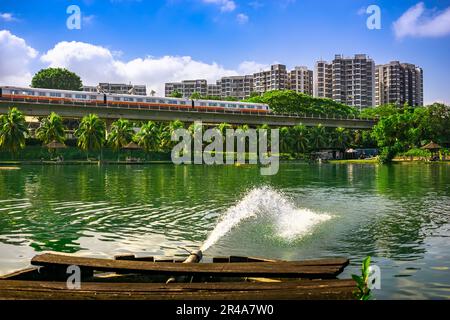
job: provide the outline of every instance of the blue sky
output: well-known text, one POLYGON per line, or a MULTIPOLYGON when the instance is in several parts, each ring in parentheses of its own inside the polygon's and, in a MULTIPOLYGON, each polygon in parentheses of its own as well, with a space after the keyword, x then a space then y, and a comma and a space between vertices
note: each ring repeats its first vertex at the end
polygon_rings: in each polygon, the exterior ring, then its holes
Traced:
POLYGON ((409 0, 389 1, 341 0, 337 1, 297 0, 96 0, 70 1, 59 0, 39 1, 17 1, 3 0, 0 5, 0 47, 0 82, 27 83, 31 75, 40 68, 50 66, 62 66, 70 68, 81 75, 85 84, 95 84, 101 81, 115 81, 143 83, 161 93, 163 82, 198 77, 213 80, 220 76, 256 71, 276 62, 285 63, 290 69, 299 64, 313 67, 317 59, 332 60, 335 54, 352 55, 356 53, 367 53, 379 64, 395 60, 417 64, 424 69, 425 87, 425 102, 442 101, 450 103, 450 87, 448 83, 448 73, 450 66, 450 0, 428 1, 409 0), (82 10, 81 30, 70 30, 66 27, 67 7, 72 4, 78 5, 82 10), (367 15, 364 10, 373 3, 381 8, 381 30, 369 30, 366 26, 367 15), (13 71, 16 64, 19 71, 13 71))

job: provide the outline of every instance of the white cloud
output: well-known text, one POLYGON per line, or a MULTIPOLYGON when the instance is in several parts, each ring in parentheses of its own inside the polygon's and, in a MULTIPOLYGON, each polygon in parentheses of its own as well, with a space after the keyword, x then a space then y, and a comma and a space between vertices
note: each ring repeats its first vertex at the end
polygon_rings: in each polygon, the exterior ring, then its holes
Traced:
POLYGON ((120 82, 138 84, 145 84, 150 92, 153 88, 158 94, 163 95, 164 91, 164 83, 169 82, 180 81, 186 79, 205 79, 210 82, 214 82, 222 76, 235 75, 240 74, 236 71, 225 68, 216 63, 210 64, 194 60, 188 56, 174 56, 152 57, 139 58, 128 61, 120 60, 120 56, 118 56, 106 48, 86 43, 73 41, 71 42, 61 42, 42 56, 41 60, 49 66, 54 67, 65 67, 78 74, 86 85, 94 85, 100 82, 120 82))
POLYGON ((251 61, 244 61, 234 69, 225 68, 217 63, 207 63, 195 60, 189 56, 171 56, 153 57, 149 56, 130 60, 123 59, 121 51, 113 51, 104 47, 87 43, 74 41, 70 42, 64 41, 58 43, 52 48, 40 56, 40 60, 36 60, 39 52, 27 45, 26 41, 12 34, 4 29, 0 34, 0 84, 28 86, 35 71, 29 64, 34 61, 34 66, 44 67, 61 67, 66 68, 78 74, 85 85, 95 85, 102 82, 145 84, 149 92, 154 89, 159 95, 164 95, 164 82, 174 82, 189 79, 205 79, 212 83, 224 76, 251 74, 266 68, 270 66, 251 61))
POLYGON ((394 31, 397 38, 401 38, 409 36, 414 37, 440 37, 450 34, 450 6, 443 11, 439 12, 432 10, 427 10, 423 2, 421 2, 410 8, 396 21, 393 24, 394 31))
POLYGON ((220 6, 220 10, 223 12, 230 12, 235 10, 236 8, 236 3, 232 0, 201 0, 205 3, 210 4, 214 4, 220 6))
POLYGON ((262 71, 263 70, 268 70, 271 66, 266 64, 262 64, 252 61, 243 61, 238 67, 238 73, 241 75, 246 75, 251 74, 262 71))
POLYGON ((37 57, 38 52, 27 44, 24 39, 18 37, 12 34, 7 30, 0 30, 0 84, 17 85, 30 85, 32 76, 28 68, 31 61, 37 57))
POLYGON ((241 24, 245 24, 249 21, 249 17, 246 14, 240 13, 238 14, 237 14, 236 18, 238 23, 241 24))
POLYGON ((8 13, 0 13, 0 20, 2 20, 6 22, 18 21, 16 20, 19 20, 12 15, 14 14, 8 13))

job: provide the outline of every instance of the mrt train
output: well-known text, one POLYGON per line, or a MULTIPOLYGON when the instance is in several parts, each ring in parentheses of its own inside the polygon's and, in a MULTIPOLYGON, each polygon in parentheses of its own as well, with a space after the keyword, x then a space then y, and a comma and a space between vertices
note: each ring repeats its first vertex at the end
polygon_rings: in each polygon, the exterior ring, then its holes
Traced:
POLYGON ((132 106, 147 107, 157 107, 161 109, 167 108, 190 109, 195 109, 199 111, 234 111, 264 113, 270 112, 269 106, 265 104, 240 102, 209 100, 195 100, 183 98, 158 97, 137 95, 76 91, 34 88, 5 86, 0 86, 0 99, 4 100, 34 102, 49 103, 76 103, 113 106, 124 106, 128 107, 132 106))

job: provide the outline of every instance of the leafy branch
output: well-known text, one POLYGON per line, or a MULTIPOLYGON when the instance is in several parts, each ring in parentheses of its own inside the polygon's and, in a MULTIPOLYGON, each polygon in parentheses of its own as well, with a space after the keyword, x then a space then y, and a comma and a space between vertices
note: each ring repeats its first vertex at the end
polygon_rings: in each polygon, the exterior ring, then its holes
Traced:
POLYGON ((357 290, 353 291, 354 296, 359 300, 368 300, 372 298, 371 291, 368 285, 370 269, 370 260, 371 260, 370 256, 369 256, 364 259, 364 260, 362 264, 361 271, 362 272, 361 276, 356 275, 354 274, 352 275, 352 279, 356 282, 357 286, 357 290))

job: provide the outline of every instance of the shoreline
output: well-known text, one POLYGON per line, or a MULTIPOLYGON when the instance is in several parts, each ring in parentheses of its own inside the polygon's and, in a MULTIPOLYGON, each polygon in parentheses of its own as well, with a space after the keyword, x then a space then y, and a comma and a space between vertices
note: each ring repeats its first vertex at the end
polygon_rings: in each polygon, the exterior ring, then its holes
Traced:
MULTIPOLYGON (((167 164, 173 164, 173 162, 168 160, 161 160, 133 162, 121 161, 95 161, 79 160, 59 161, 23 160, 19 160, 15 161, 11 160, 12 161, 0 161, 0 170, 16 169, 17 166, 30 165, 41 165, 45 166, 56 165, 97 165, 144 165, 167 164)), ((329 160, 323 163, 326 164, 361 164, 376 165, 381 163, 376 159, 349 159, 347 160, 329 160)), ((391 164, 423 163, 424 164, 450 164, 450 160, 430 161, 416 159, 412 160, 394 159, 391 164)), ((317 162, 311 162, 303 160, 281 160, 280 163, 304 163, 308 164, 313 163, 319 163, 317 162)), ((236 162, 233 166, 239 166, 236 162)), ((243 164, 244 165, 253 165, 248 163, 243 164)), ((227 165, 226 163, 221 165, 227 165)))

